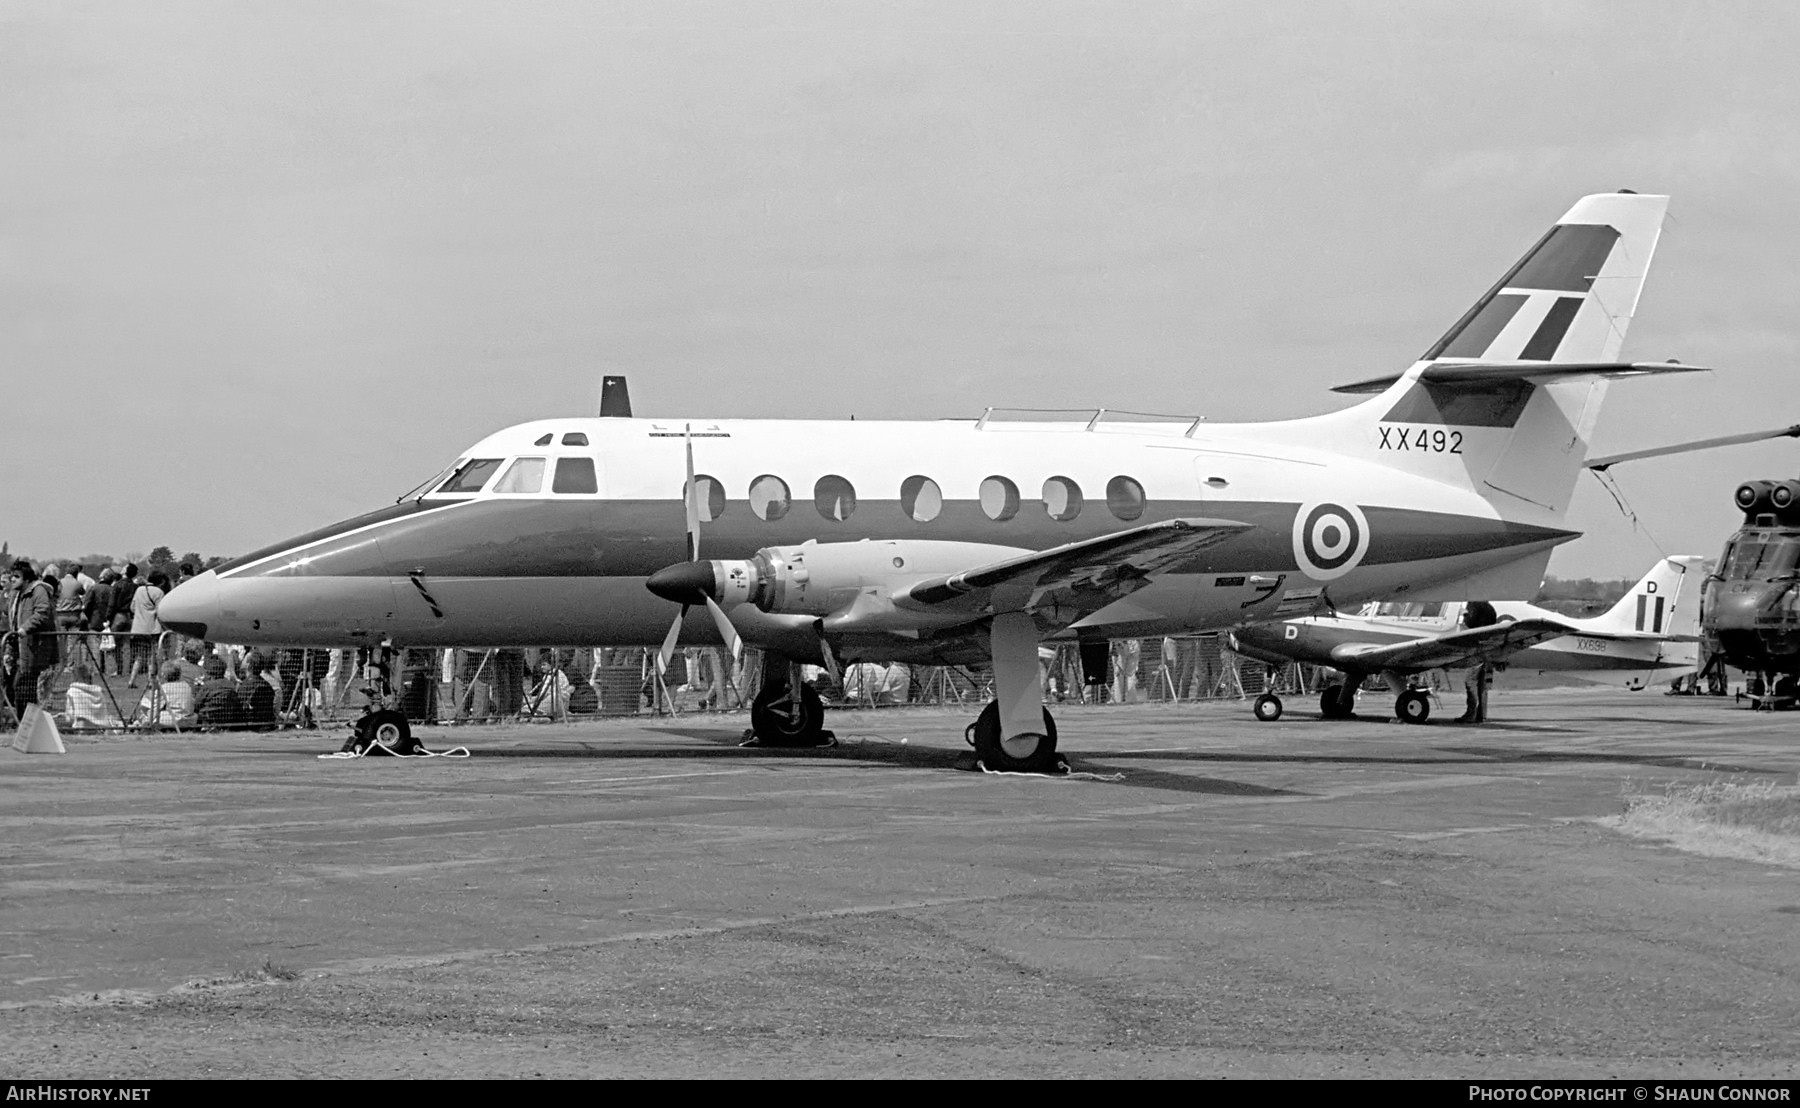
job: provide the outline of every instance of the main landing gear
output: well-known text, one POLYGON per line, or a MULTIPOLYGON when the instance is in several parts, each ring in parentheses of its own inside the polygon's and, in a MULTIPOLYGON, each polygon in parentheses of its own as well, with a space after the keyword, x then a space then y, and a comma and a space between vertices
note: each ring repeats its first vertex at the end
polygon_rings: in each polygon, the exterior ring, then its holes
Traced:
MULTIPOLYGON (((1355 698, 1363 677, 1350 672, 1342 682, 1331 684, 1321 694, 1320 707, 1323 718, 1333 720, 1354 718, 1355 698)), ((1430 718, 1431 703, 1428 691, 1406 687, 1402 679, 1390 674, 1389 679, 1390 688, 1397 689, 1394 713, 1397 719, 1407 724, 1423 724, 1430 718)), ((1259 719, 1264 718, 1259 698, 1257 710, 1259 719)), ((1280 709, 1277 701, 1276 715, 1267 718, 1278 718, 1280 709)))
POLYGON ((1323 718, 1332 720, 1353 718, 1357 690, 1360 682, 1352 677, 1326 687, 1321 694, 1320 708, 1323 718))
POLYGON ((993 665, 996 698, 964 732, 984 768, 997 772, 1048 773, 1066 772, 1066 762, 1056 753, 1057 734, 1054 722, 1042 704, 1042 687, 1038 666, 1036 626, 1028 614, 1015 612, 996 615, 990 626, 990 649, 993 665))

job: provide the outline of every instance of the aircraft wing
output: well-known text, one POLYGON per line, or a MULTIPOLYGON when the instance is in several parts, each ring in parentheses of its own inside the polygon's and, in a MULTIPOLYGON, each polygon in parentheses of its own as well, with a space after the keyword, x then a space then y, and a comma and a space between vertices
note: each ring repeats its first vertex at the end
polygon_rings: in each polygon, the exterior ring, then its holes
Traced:
POLYGON ((1186 518, 1158 522, 1011 558, 913 584, 893 599, 898 606, 920 610, 968 610, 972 618, 995 611, 1028 611, 1046 633, 1063 628, 1137 590, 1205 548, 1251 528, 1251 524, 1228 520, 1186 518))
POLYGON ((1571 624, 1545 619, 1508 620, 1480 628, 1458 630, 1414 640, 1391 644, 1346 643, 1333 647, 1331 652, 1334 662, 1348 668, 1373 672, 1390 669, 1408 672, 1500 661, 1512 654, 1552 639, 1585 632, 1571 624))

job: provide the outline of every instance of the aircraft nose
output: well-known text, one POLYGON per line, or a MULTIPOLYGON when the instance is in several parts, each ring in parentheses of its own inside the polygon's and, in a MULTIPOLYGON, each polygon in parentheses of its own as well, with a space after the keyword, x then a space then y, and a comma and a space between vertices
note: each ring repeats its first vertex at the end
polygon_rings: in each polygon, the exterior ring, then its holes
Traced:
POLYGON ((215 571, 208 570, 170 591, 157 606, 157 615, 166 629, 194 638, 207 639, 208 624, 217 622, 219 615, 219 581, 215 571))
POLYGON ((684 562, 656 571, 646 580, 646 587, 654 594, 666 600, 689 605, 703 604, 712 593, 715 585, 713 568, 711 562, 684 562))

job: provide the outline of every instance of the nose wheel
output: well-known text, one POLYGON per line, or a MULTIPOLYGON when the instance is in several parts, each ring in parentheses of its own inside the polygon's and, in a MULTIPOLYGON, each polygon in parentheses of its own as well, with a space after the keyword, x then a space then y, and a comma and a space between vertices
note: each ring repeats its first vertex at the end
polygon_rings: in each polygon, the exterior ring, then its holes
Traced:
POLYGON ((830 737, 823 727, 824 709, 822 701, 815 689, 802 683, 795 686, 783 686, 765 690, 754 699, 751 706, 752 733, 762 746, 807 747, 828 745, 830 737))

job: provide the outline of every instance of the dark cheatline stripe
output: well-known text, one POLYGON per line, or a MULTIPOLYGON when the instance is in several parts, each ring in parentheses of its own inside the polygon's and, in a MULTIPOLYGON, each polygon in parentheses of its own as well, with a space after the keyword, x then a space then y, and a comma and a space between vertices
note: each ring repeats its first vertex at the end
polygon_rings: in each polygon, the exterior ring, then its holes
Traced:
POLYGON ((1602 225, 1562 225, 1557 227, 1532 251, 1506 284, 1514 288, 1565 291, 1585 293, 1589 290, 1620 235, 1613 227, 1602 225))
POLYGON ((1558 299, 1521 353, 1520 358, 1527 361, 1551 360, 1585 299, 1579 297, 1564 297, 1558 299))
POLYGON ((1438 356, 1449 358, 1478 358, 1484 354, 1498 335, 1526 302, 1529 297, 1514 293, 1496 294, 1478 306, 1475 312, 1449 336, 1447 344, 1442 344, 1438 356))

